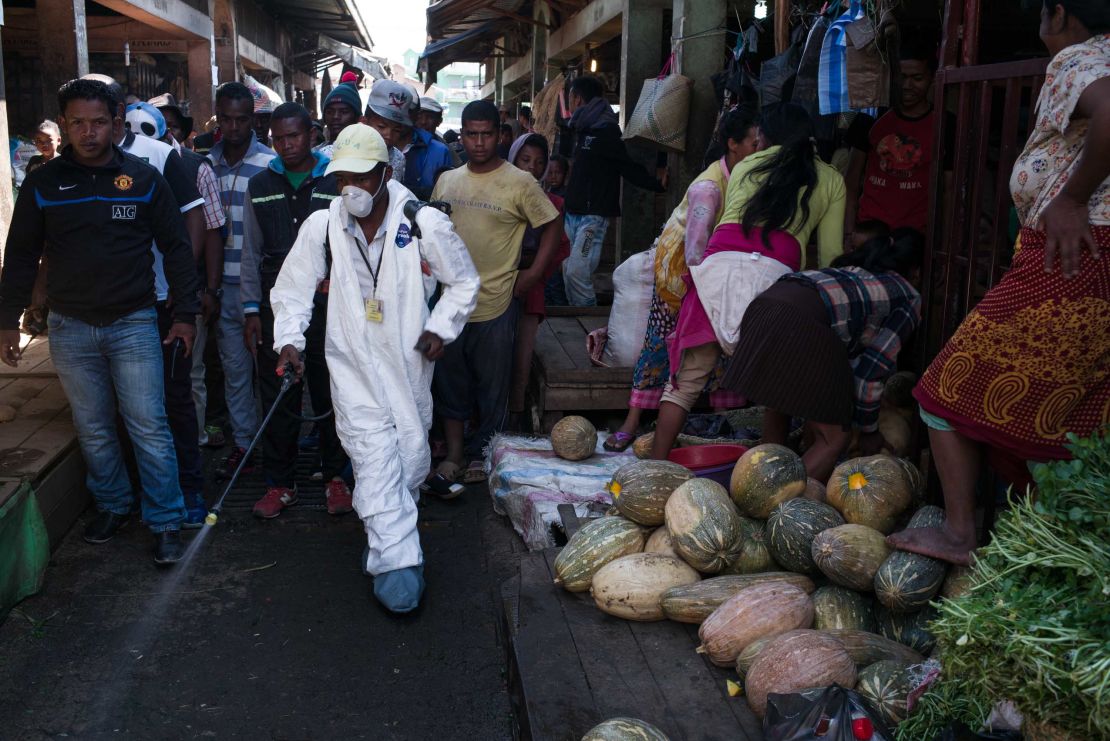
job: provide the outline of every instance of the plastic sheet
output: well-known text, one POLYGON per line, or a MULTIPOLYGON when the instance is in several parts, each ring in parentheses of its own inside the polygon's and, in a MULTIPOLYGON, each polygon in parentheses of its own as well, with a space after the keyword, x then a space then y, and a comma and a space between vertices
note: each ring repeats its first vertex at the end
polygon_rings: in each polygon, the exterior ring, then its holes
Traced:
POLYGON ((894 741, 894 736, 887 728, 877 713, 871 710, 857 693, 834 684, 830 687, 810 689, 797 694, 770 694, 764 724, 765 739, 773 741, 894 741))

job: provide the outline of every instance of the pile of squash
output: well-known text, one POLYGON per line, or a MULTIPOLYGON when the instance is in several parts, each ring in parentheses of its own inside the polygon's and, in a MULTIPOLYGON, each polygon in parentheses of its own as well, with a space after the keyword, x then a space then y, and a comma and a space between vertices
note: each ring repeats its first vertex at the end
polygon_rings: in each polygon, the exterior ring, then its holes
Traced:
POLYGON ((608 515, 590 522, 576 532, 555 561, 556 582, 569 591, 589 592, 601 611, 630 620, 672 620, 700 625, 698 651, 718 666, 735 668, 743 683, 732 694, 744 694, 756 715, 762 717, 768 695, 833 684, 856 688, 892 726, 905 719, 911 667, 922 662, 935 643, 926 626, 933 612, 929 601, 960 589, 960 573, 949 574, 943 561, 889 549, 884 537, 897 529, 940 525, 944 511, 932 506, 921 506, 923 477, 911 463, 885 454, 854 459, 839 465, 826 485, 807 478, 801 459, 787 447, 764 443, 749 450, 735 465, 729 490, 674 463, 638 460, 617 470, 609 487, 615 505, 608 515))

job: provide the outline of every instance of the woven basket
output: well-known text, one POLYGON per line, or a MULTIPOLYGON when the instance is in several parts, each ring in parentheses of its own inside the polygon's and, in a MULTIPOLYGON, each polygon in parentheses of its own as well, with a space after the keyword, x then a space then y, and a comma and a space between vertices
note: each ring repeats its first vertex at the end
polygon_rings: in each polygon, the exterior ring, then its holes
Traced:
POLYGON ((688 123, 690 94, 693 82, 690 78, 677 74, 669 74, 673 59, 673 54, 658 77, 646 80, 642 89, 637 103, 625 127, 623 138, 680 153, 685 151, 686 132, 688 123))
POLYGON ((534 118, 534 131, 544 137, 550 146, 554 145, 557 132, 557 122, 559 106, 559 97, 565 86, 565 78, 561 73, 545 85, 533 102, 532 110, 534 118))

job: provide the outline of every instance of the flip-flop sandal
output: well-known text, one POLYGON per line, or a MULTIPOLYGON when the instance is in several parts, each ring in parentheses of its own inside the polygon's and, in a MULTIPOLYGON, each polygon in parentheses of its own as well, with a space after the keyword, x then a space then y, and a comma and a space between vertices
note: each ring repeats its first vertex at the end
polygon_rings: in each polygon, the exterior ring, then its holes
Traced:
POLYGON ((611 434, 606 440, 603 445, 604 449, 610 452, 624 452, 635 441, 635 436, 622 431, 618 431, 611 434))
POLYGON ((482 483, 486 481, 487 477, 485 470, 483 461, 473 461, 466 469, 462 476, 462 483, 469 485, 474 484, 482 483))
POLYGON ((444 460, 439 463, 434 472, 434 475, 442 477, 452 483, 458 481, 460 473, 462 469, 459 465, 449 460, 444 460))

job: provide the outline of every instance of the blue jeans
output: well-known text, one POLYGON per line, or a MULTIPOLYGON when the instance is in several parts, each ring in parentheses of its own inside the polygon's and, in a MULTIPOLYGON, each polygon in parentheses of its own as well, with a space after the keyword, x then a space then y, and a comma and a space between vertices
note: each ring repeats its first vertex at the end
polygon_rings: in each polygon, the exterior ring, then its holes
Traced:
POLYGON ((244 344, 244 330, 245 318, 240 296, 240 285, 225 283, 218 323, 218 346, 225 382, 225 395, 235 446, 242 448, 248 447, 257 430, 258 418, 253 386, 254 372, 253 357, 244 344))
POLYGON ((100 511, 124 515, 130 512, 133 495, 116 429, 117 406, 133 445, 141 482, 143 519, 154 533, 179 529, 185 513, 174 448, 165 408, 162 350, 155 309, 150 307, 122 317, 106 327, 97 327, 52 311, 48 319, 51 356, 69 402, 87 469, 87 485, 100 511))
POLYGON ((602 246, 609 224, 609 218, 595 215, 579 215, 567 213, 564 218, 565 230, 571 247, 569 255, 561 266, 567 298, 570 306, 593 306, 597 303, 593 285, 592 277, 600 261, 602 246))

